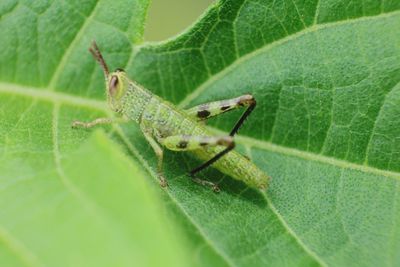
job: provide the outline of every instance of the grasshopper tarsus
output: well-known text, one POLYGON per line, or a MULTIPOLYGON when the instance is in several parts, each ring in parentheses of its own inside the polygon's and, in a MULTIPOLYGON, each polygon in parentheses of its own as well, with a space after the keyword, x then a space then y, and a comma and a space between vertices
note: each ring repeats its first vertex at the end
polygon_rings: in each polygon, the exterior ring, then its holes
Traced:
POLYGON ((218 185, 216 183, 213 187, 212 185, 212 189, 215 193, 219 193, 221 191, 218 185))
POLYGON ((74 128, 87 128, 85 129, 91 128, 97 125, 113 124, 111 123, 122 121, 120 122, 124 121, 120 119, 108 118, 98 118, 94 120, 89 122, 84 122, 76 120, 72 122, 71 127, 74 128))
POLYGON ((78 121, 73 121, 71 124, 71 128, 79 128, 79 126, 80 122, 78 121))
POLYGON ((163 188, 165 188, 169 187, 168 181, 167 180, 164 176, 163 174, 158 174, 160 186, 163 188))
POLYGON ((212 182, 202 179, 198 178, 191 174, 189 174, 191 177, 193 182, 197 183, 197 184, 211 188, 215 193, 219 193, 220 191, 220 189, 218 185, 212 182))

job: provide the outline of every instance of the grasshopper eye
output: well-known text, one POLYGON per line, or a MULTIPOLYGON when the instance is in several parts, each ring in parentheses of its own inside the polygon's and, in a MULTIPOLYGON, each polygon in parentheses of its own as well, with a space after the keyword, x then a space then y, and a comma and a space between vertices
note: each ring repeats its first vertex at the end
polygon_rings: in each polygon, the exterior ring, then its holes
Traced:
POLYGON ((110 80, 109 85, 109 90, 111 95, 114 96, 116 94, 118 85, 118 77, 114 75, 113 75, 110 80))

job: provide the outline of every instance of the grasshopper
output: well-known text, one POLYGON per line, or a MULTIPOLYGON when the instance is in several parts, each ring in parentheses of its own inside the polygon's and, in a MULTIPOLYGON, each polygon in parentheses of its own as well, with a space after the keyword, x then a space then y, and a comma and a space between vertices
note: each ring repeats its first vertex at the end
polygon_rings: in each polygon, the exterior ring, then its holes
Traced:
MULTIPOLYGON (((190 177, 196 182, 202 185, 209 186, 215 191, 219 191, 218 185, 206 180, 200 179, 195 175, 211 165, 220 171, 254 188, 265 189, 270 178, 247 158, 233 150, 235 146, 233 138, 245 120, 256 107, 256 101, 252 95, 248 94, 235 98, 202 104, 186 110, 181 110, 169 102, 155 95, 129 78, 124 70, 118 69, 111 73, 97 45, 94 41, 89 50, 102 69, 105 77, 107 97, 110 108, 123 117, 125 121, 133 121, 139 124, 144 136, 153 149, 158 158, 157 173, 162 187, 169 185, 162 171, 163 157, 163 150, 161 146, 174 151, 189 151, 205 162, 189 172, 190 177), (227 136, 216 136, 201 122, 211 117, 230 111, 240 107, 248 107, 227 136)), ((119 119, 109 118, 99 118, 91 122, 74 121, 71 126, 75 127, 90 128, 96 125, 116 123, 119 119)))

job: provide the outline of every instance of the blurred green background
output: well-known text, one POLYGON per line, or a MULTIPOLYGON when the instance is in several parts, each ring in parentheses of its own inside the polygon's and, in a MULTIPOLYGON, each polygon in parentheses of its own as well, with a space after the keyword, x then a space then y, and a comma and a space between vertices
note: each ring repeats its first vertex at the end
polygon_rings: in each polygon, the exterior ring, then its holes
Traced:
POLYGON ((160 41, 171 37, 179 33, 195 22, 198 18, 207 8, 211 4, 216 0, 152 0, 152 2, 149 9, 147 23, 145 34, 145 41, 160 41))

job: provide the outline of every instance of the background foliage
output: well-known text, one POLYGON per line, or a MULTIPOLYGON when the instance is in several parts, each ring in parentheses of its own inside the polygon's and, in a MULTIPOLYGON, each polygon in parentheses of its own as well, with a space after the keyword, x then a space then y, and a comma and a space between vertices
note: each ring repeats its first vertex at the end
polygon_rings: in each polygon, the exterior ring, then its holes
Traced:
POLYGON ((164 40, 178 34, 187 27, 195 22, 196 18, 200 16, 207 8, 210 5, 216 1, 212 0, 170 0, 166 1, 160 0, 152 0, 148 10, 144 37, 147 42, 164 40))
MULTIPOLYGON (((0 3, 0 191, 0 264, 6 266, 107 266, 118 259, 121 266, 127 266, 129 262, 158 264, 154 257, 172 266, 185 263, 208 266, 397 266, 400 261, 400 198, 399 194, 400 164, 400 3, 396 1, 312 0, 226 0, 215 3, 193 27, 173 40, 157 44, 142 43, 148 0, 94 1, 27 1, 7 0, 0 3), (222 192, 217 195, 190 182, 184 172, 197 163, 186 155, 167 153, 166 173, 171 185, 165 192, 158 188, 154 171, 155 157, 135 125, 106 127, 108 138, 99 133, 90 139, 91 131, 71 131, 70 122, 74 119, 87 120, 110 114, 104 100, 103 75, 87 51, 91 39, 96 39, 111 67, 125 67, 131 77, 182 108, 206 101, 233 97, 248 92, 252 92, 260 103, 237 139, 240 150, 274 178, 266 193, 256 192, 212 170, 203 175, 221 182, 222 192), (163 217, 165 206, 173 224, 163 217), (120 145, 110 143, 110 137, 120 145)), ((219 131, 227 131, 239 114, 232 113, 209 123, 219 131)))

